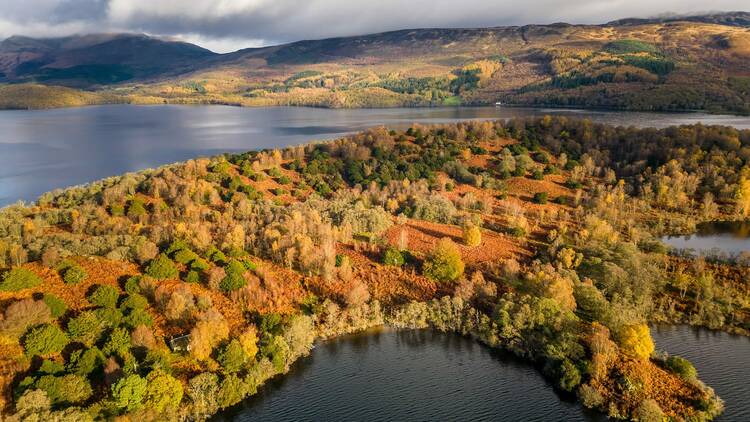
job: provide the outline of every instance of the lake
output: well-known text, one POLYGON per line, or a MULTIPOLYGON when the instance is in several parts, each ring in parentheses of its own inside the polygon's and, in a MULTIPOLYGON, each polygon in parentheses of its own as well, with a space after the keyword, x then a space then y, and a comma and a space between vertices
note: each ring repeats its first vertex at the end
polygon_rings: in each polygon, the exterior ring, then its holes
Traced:
MULTIPOLYGON (((606 419, 603 415, 587 411, 568 397, 561 397, 533 366, 488 348, 468 338, 427 330, 384 330, 349 336, 319 343, 309 356, 295 363, 289 374, 275 378, 240 405, 216 417, 215 421, 350 421, 354 420, 391 421, 420 420, 601 421, 606 419)), ((694 363, 701 379, 710 384, 725 401, 726 410, 718 421, 750 420, 750 348, 750 339, 686 326, 659 326, 651 330, 658 349, 686 357, 694 363)))
POLYGON ((750 118, 692 113, 651 113, 483 107, 363 109, 344 110, 284 107, 272 108, 242 108, 223 106, 182 106, 168 105, 152 106, 109 105, 89 107, 33 111, 0 111, 0 207, 21 200, 30 201, 50 190, 89 182, 106 177, 202 156, 272 147, 279 147, 333 138, 374 126, 383 125, 403 127, 413 122, 430 123, 450 122, 469 119, 495 119, 549 114, 589 118, 596 122, 624 125, 663 127, 672 125, 697 123, 729 125, 741 128, 750 128, 750 118))
POLYGON ((750 221, 740 221, 736 222, 728 221, 719 221, 699 224, 694 234, 678 236, 666 236, 661 240, 668 245, 676 249, 685 251, 690 250, 697 255, 712 255, 723 254, 730 257, 737 256, 743 253, 750 253, 750 221))
POLYGON ((713 388, 725 403, 725 411, 716 421, 750 421, 750 338, 683 325, 678 326, 660 326, 652 327, 652 335, 658 350, 664 350, 673 355, 680 355, 691 361, 696 368, 700 379, 713 388))
POLYGON ((343 337, 319 343, 309 356, 295 363, 289 374, 275 378, 241 405, 217 417, 217 421, 445 421, 498 421, 546 421, 607 420, 600 415, 585 410, 569 398, 561 398, 535 368, 510 356, 499 353, 468 338, 429 330, 385 330, 343 337))

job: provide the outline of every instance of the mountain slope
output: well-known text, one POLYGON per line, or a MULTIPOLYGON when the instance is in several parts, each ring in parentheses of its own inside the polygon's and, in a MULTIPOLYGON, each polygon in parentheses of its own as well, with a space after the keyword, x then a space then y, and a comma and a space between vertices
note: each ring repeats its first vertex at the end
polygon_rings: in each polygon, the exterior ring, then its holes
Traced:
POLYGON ((331 107, 358 107, 506 104, 545 106, 600 107, 637 110, 703 110, 750 114, 750 28, 746 27, 750 13, 739 12, 682 18, 630 19, 602 25, 556 24, 467 29, 414 29, 358 36, 303 41, 218 55, 189 44, 166 42, 142 36, 98 36, 43 41, 13 37, 0 45, 0 69, 12 83, 26 81, 97 89, 124 102, 215 103, 248 106, 296 105, 331 107))
POLYGON ((134 79, 140 80, 156 76, 162 77, 182 73, 196 68, 196 64, 216 54, 197 46, 187 43, 161 40, 143 35, 123 34, 98 34, 51 39, 37 39, 15 36, 0 43, 0 70, 6 79, 12 81, 26 81, 30 80, 74 86, 86 86, 116 83, 134 79))

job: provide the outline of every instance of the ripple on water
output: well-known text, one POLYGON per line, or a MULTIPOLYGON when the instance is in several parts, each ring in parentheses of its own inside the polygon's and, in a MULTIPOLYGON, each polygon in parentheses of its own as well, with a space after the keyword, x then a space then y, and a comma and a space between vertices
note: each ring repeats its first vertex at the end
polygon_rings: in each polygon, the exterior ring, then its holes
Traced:
POLYGON ((471 340, 454 335, 421 330, 409 331, 385 331, 345 337, 318 345, 309 357, 301 360, 288 375, 275 379, 240 406, 220 416, 216 420, 311 421, 347 421, 358 420, 377 421, 434 420, 474 421, 493 420, 556 421, 579 421, 604 420, 598 415, 590 414, 571 401, 560 398, 535 368, 489 349, 471 340))

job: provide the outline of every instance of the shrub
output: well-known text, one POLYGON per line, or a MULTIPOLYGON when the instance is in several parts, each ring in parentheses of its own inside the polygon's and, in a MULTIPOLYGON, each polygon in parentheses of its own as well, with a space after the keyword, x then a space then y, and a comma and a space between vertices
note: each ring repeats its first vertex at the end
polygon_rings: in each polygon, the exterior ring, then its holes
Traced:
POLYGON ((58 297, 50 293, 45 293, 42 300, 48 307, 50 311, 53 318, 58 318, 65 314, 68 308, 66 303, 58 297))
POLYGON ((66 267, 63 271, 63 279, 66 284, 75 284, 79 283, 87 278, 87 274, 83 268, 76 264, 71 265, 66 267))
POLYGON ((115 404, 118 408, 130 411, 136 410, 142 407, 142 402, 145 396, 147 388, 147 380, 137 375, 131 375, 121 379, 112 386, 112 396, 115 404))
POLYGON ((405 264, 405 259, 402 253, 397 249, 393 247, 388 247, 385 251, 383 255, 382 262, 386 265, 397 266, 401 266, 405 264))
POLYGON ((539 204, 546 204, 547 202, 548 194, 545 192, 538 192, 536 193, 535 193, 533 198, 533 202, 539 204))
POLYGON ((480 228, 472 224, 464 225, 463 232, 463 237, 464 243, 468 246, 472 247, 479 246, 481 243, 482 234, 480 228))
POLYGON ((164 254, 160 254, 158 257, 151 261, 146 269, 146 274, 157 279, 163 279, 178 278, 179 273, 174 263, 164 254))
POLYGON ((119 297, 119 291, 115 288, 111 286, 107 285, 101 285, 96 288, 88 297, 89 302, 97 306, 103 307, 112 308, 116 307, 119 297))
POLYGON ((125 292, 129 294, 133 294, 140 293, 141 288, 140 287, 141 276, 131 276, 125 281, 124 288, 125 292))
POLYGON ((196 271, 200 272, 202 271, 206 271, 210 266, 208 262, 202 258, 198 257, 197 259, 193 260, 190 264, 190 269, 196 271))
POLYGON ((2 282, 0 282, 0 291, 18 291, 35 287, 42 283, 42 279, 32 271, 22 268, 14 268, 3 275, 2 282))
POLYGON ((665 416, 662 410, 656 401, 652 399, 646 399, 641 402, 634 412, 635 420, 642 422, 661 422, 665 420, 665 416))
POLYGON ((221 281, 219 286, 223 291, 228 292, 234 291, 243 287, 247 284, 247 282, 244 277, 245 268, 242 263, 236 260, 233 260, 225 267, 226 275, 221 281))
POLYGON ((596 409, 604 403, 604 398, 599 391, 595 388, 588 384, 582 384, 578 389, 578 396, 585 407, 592 409, 596 409))
POLYGON ((200 281, 200 276, 199 272, 192 270, 190 270, 185 277, 185 281, 189 283, 199 283, 200 281))
POLYGON ((61 352, 68 343, 68 337, 59 327, 49 324, 45 324, 32 329, 25 337, 23 343, 26 355, 30 356, 55 354, 61 352))
POLYGON ((459 278, 464 272, 464 264, 461 258, 459 251, 454 242, 447 238, 444 238, 439 240, 435 247, 428 256, 425 261, 423 267, 423 272, 426 277, 439 281, 453 281, 459 278))
POLYGON ((683 358, 679 356, 671 356, 666 360, 665 365, 666 367, 684 379, 691 380, 695 379, 697 376, 697 372, 694 366, 688 360, 683 358))
POLYGON ((569 359, 564 359, 558 368, 557 372, 558 382, 558 386, 565 391, 572 391, 581 383, 581 374, 577 367, 569 359))
POLYGON ((147 212, 145 205, 143 201, 137 198, 130 200, 127 211, 127 215, 130 217, 138 217, 146 214, 147 212))

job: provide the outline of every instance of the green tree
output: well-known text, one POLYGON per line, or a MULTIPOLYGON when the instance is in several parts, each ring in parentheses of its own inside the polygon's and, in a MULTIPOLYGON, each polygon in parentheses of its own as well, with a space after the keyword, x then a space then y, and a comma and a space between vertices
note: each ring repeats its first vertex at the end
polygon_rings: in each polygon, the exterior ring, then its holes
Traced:
POLYGON ((0 291, 19 291, 25 289, 33 288, 41 284, 43 280, 33 272, 24 268, 14 268, 4 274, 0 283, 0 291))
POLYGON ((88 346, 91 346, 99 340, 104 330, 104 326, 101 320, 99 319, 94 311, 85 311, 75 317, 69 320, 67 326, 68 333, 73 341, 80 342, 88 346))
POLYGON ((243 287, 248 284, 244 277, 245 268, 242 263, 236 260, 233 260, 225 267, 226 275, 222 280, 219 287, 226 292, 230 292, 243 287))
POLYGON ((46 392, 53 404, 71 405, 83 403, 91 397, 92 393, 92 388, 89 382, 85 377, 74 374, 69 374, 62 376, 46 375, 41 377, 35 384, 36 388, 40 389, 46 392))
POLYGON ((174 263, 170 260, 168 256, 164 254, 161 254, 150 262, 146 269, 146 274, 157 279, 167 279, 178 278, 179 272, 174 263))
POLYGON ((234 339, 226 345, 221 351, 218 356, 218 361, 226 373, 235 373, 242 369, 248 358, 241 344, 237 339, 234 339))
POLYGON ((383 264, 387 265, 396 266, 400 266, 404 265, 405 261, 403 254, 397 249, 393 247, 388 247, 384 252, 382 260, 383 264))
POLYGON ((176 409, 182 400, 183 392, 183 387, 181 382, 159 368, 149 373, 147 377, 148 386, 143 401, 145 407, 155 410, 160 413, 166 410, 172 410, 176 409))
POLYGON ((58 297, 50 293, 45 293, 42 300, 49 308, 53 318, 58 318, 65 314, 68 308, 66 303, 58 297))
POLYGON ((464 264, 461 258, 460 252, 454 242, 447 238, 444 238, 439 240, 435 247, 427 257, 423 265, 423 274, 427 277, 437 281, 454 281, 463 275, 464 271, 464 264))
POLYGON ((147 391, 148 384, 147 380, 137 375, 130 375, 122 378, 112 386, 112 396, 115 404, 118 408, 130 411, 136 410, 142 407, 142 403, 147 391))
POLYGON ((113 308, 117 306, 117 302, 119 298, 119 291, 115 287, 107 285, 101 285, 96 288, 88 297, 89 302, 97 306, 109 308, 113 308))
POLYGON ((68 371, 82 376, 89 376, 94 372, 104 367, 105 357, 101 350, 96 347, 83 350, 77 350, 71 354, 67 368, 68 371))
POLYGON ((115 354, 122 356, 127 354, 131 346, 131 338, 128 330, 122 327, 117 327, 110 333, 109 337, 102 350, 108 357, 115 354))
POLYGON ((68 336, 57 326, 49 324, 45 324, 32 329, 25 337, 23 342, 25 351, 28 356, 57 354, 62 351, 69 341, 68 336))
POLYGON ((88 276, 85 270, 81 266, 74 264, 67 267, 63 270, 63 281, 67 284, 77 284, 85 280, 88 276))

